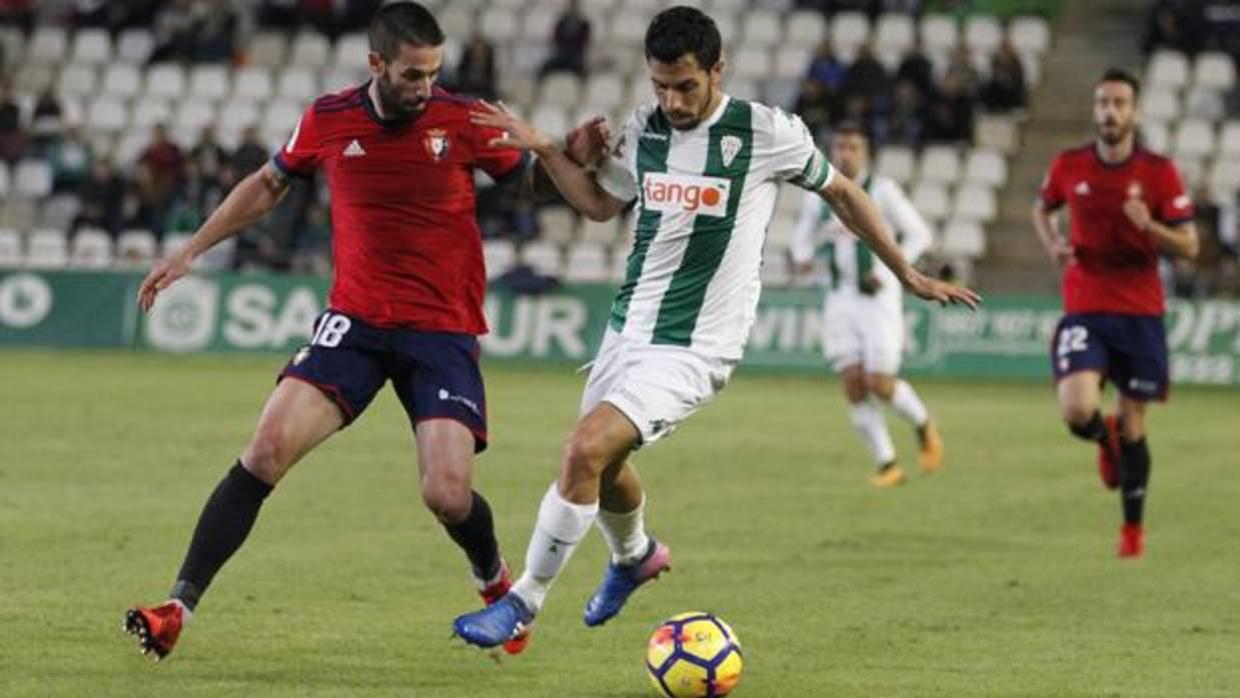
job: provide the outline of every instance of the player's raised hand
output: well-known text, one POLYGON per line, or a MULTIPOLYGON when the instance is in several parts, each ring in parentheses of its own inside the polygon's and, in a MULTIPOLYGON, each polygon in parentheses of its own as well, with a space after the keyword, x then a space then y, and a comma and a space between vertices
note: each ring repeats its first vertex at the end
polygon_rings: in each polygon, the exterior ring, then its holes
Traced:
POLYGON ((909 276, 904 280, 904 284, 912 293, 925 300, 938 302, 943 305, 952 304, 961 304, 975 310, 982 302, 980 295, 968 288, 928 277, 915 270, 910 270, 909 276))
POLYGON ((1143 232, 1147 232, 1152 221, 1152 216, 1147 205, 1141 198, 1135 196, 1127 199, 1122 208, 1124 213, 1131 223, 1139 230, 1143 232))
POLYGON ((566 139, 566 150, 568 155, 572 160, 580 165, 590 165, 598 163, 607 154, 610 138, 610 130, 604 116, 597 116, 568 132, 566 139))
POLYGON ((489 140, 488 146, 498 148, 512 148, 524 150, 538 150, 555 146, 554 142, 535 127, 514 114, 501 102, 494 104, 480 99, 477 107, 470 114, 471 122, 476 125, 497 129, 503 132, 502 136, 489 140))
POLYGON ((186 250, 182 248, 171 256, 155 264, 140 286, 137 301, 140 309, 144 312, 149 312, 159 292, 165 289, 189 272, 192 259, 186 250))

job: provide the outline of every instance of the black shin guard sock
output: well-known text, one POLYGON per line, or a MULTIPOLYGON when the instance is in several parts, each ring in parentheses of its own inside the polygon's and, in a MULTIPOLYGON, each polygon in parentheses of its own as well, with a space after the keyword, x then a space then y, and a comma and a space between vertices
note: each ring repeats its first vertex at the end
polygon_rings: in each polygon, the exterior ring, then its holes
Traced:
POLYGON ((1096 410, 1085 424, 1079 424, 1069 423, 1068 428, 1074 435, 1082 439, 1095 442, 1101 442, 1106 438, 1107 434, 1105 425, 1100 411, 1096 410))
POLYGON ((497 540, 495 536, 492 513, 488 503, 480 494, 474 491, 470 513, 466 519, 457 524, 444 526, 450 537, 464 550, 471 564, 475 577, 482 580, 491 580, 499 572, 500 562, 497 540))
POLYGON ((1151 465, 1151 461, 1146 439, 1142 438, 1135 442, 1122 441, 1119 468, 1119 475, 1123 510, 1125 523, 1136 525, 1142 524, 1144 506, 1151 465))
POLYGON ((206 590, 216 573, 239 548, 247 537, 256 519, 263 501, 274 487, 253 476, 238 460, 217 486, 205 504, 193 534, 189 548, 170 596, 179 600, 192 610, 196 607, 199 598, 206 590))

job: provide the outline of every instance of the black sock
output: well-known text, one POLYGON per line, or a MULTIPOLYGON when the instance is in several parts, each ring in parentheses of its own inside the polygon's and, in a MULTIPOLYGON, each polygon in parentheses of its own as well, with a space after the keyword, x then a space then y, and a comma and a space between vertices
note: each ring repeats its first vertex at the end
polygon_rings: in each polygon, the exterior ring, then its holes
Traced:
POLYGON ((190 545, 171 595, 193 610, 220 568, 237 551, 248 535, 256 519, 263 501, 274 488, 247 471, 238 460, 217 486, 205 504, 193 534, 190 545))
POLYGON ((1151 461, 1146 439, 1142 438, 1135 442, 1122 441, 1119 468, 1119 475, 1123 510, 1125 523, 1136 525, 1141 524, 1151 465, 1151 461))
POLYGON ((444 526, 449 535, 465 552, 471 564, 475 577, 482 580, 492 580, 499 571, 500 565, 498 546, 494 531, 492 514, 488 502, 475 490, 472 494, 472 503, 470 512, 467 518, 458 524, 444 526))
POLYGON ((1072 423, 1068 423, 1069 430, 1076 436, 1082 439, 1095 442, 1100 442, 1106 439, 1107 433, 1105 425, 1100 411, 1096 410, 1086 423, 1080 425, 1072 423))

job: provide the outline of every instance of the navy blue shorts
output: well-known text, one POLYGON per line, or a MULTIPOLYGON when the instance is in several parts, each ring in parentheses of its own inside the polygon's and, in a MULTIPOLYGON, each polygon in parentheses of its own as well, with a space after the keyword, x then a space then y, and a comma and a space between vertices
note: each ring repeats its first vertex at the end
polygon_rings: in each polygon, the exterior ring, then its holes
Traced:
POLYGON ((1160 316, 1101 313, 1066 314, 1059 322, 1051 345, 1052 363, 1056 380, 1078 371, 1091 370, 1101 373, 1105 380, 1112 381, 1123 395, 1140 400, 1165 400, 1170 385, 1168 351, 1163 320, 1160 316))
POLYGON ((311 343, 299 349, 280 373, 279 379, 294 378, 316 386, 339 407, 347 425, 360 416, 389 378, 413 426, 424 420, 447 418, 463 423, 475 435, 475 452, 485 450, 487 443, 485 391, 479 363, 479 343, 475 336, 466 334, 423 332, 403 328, 383 329, 330 309, 316 319, 311 343))

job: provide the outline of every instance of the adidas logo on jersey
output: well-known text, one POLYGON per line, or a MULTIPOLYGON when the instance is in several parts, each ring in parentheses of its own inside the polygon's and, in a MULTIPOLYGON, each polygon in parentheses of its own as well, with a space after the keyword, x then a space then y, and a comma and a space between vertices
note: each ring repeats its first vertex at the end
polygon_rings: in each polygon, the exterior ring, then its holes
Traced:
POLYGON ((669 213, 688 213, 709 215, 719 217, 726 215, 729 188, 731 183, 728 179, 712 177, 691 176, 649 172, 644 175, 642 205, 644 209, 669 213))
POLYGON ((353 139, 343 151, 343 157, 360 157, 366 155, 366 151, 362 147, 357 139, 353 139))
POLYGON ((1075 193, 1081 196, 1088 195, 1091 190, 1089 184, 1085 181, 1081 181, 1075 188, 1075 193))

